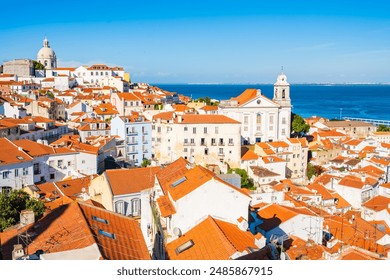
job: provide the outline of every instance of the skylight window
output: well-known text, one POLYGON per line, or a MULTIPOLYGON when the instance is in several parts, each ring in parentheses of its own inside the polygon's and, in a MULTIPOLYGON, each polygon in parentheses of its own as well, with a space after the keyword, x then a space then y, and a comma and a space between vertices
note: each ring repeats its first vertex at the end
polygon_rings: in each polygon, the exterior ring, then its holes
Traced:
POLYGON ((108 220, 104 219, 94 216, 92 216, 92 219, 101 223, 105 224, 109 224, 108 220))
POLYGON ((170 185, 173 187, 175 187, 184 182, 187 180, 186 177, 183 177, 179 179, 170 185))
POLYGON ((181 245, 175 249, 176 254, 178 255, 186 250, 191 249, 189 248, 193 247, 194 243, 192 239, 190 239, 190 240, 181 245))
POLYGON ((107 232, 103 230, 99 229, 98 232, 100 234, 104 236, 115 240, 116 238, 115 234, 107 232))
POLYGON ((20 156, 17 156, 17 159, 20 160, 24 160, 24 158, 20 156))

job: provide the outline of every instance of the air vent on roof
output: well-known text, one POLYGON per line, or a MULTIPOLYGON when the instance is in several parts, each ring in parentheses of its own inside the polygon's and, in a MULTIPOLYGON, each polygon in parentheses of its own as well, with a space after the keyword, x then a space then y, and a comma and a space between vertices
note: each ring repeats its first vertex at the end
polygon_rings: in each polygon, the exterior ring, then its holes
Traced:
POLYGON ((176 254, 178 255, 186 250, 187 250, 193 246, 194 244, 193 240, 192 239, 188 241, 181 245, 175 249, 176 254))
POLYGON ((187 180, 186 177, 183 177, 179 179, 170 185, 173 187, 175 187, 187 180))

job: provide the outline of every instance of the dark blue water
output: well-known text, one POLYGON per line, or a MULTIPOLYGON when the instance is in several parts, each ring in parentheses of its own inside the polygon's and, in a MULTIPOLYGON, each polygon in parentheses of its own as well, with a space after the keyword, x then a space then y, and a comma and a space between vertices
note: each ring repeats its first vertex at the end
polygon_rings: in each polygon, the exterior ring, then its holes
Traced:
MULTIPOLYGON (((293 108, 293 112, 304 117, 309 117, 314 115, 329 118, 351 117, 355 117, 386 120, 390 120, 390 85, 291 85, 291 97, 293 108)), ((232 85, 206 84, 160 84, 159 87, 163 89, 185 95, 190 96, 194 99, 207 96, 218 100, 229 99, 240 94, 247 88, 257 88, 261 90, 264 95, 272 99, 273 95, 273 85, 269 84, 251 84, 247 85, 243 84, 232 85)))

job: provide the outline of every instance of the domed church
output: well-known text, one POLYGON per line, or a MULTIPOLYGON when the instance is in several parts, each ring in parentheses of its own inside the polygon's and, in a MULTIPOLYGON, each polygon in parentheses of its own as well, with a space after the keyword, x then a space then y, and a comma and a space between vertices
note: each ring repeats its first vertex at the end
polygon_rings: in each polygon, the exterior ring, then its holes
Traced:
POLYGON ((37 61, 38 61, 45 66, 46 70, 54 69, 57 68, 57 64, 56 55, 54 51, 50 48, 49 43, 49 42, 46 37, 45 38, 43 41, 43 46, 39 51, 37 55, 37 61))

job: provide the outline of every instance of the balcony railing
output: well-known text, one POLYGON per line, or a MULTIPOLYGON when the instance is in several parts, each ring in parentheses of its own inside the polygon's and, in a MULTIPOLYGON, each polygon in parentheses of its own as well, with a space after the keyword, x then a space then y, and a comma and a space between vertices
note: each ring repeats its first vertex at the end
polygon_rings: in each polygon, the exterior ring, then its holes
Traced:
POLYGON ((137 131, 131 131, 126 134, 128 135, 134 136, 138 135, 138 132, 137 131))
POLYGON ((138 145, 138 141, 134 141, 136 142, 129 142, 128 145, 138 145))

